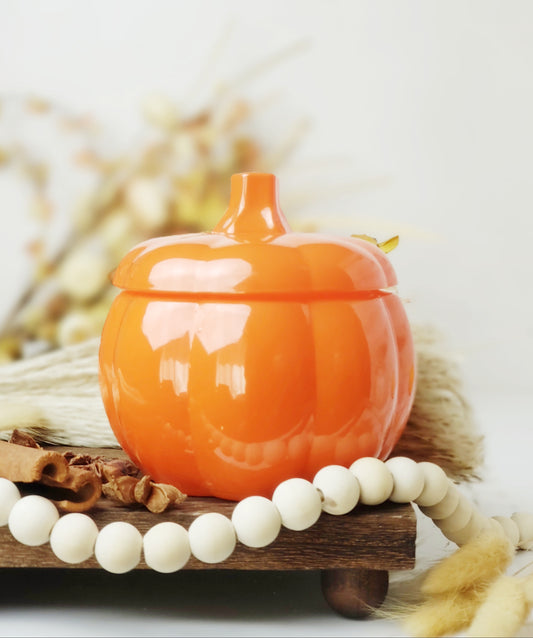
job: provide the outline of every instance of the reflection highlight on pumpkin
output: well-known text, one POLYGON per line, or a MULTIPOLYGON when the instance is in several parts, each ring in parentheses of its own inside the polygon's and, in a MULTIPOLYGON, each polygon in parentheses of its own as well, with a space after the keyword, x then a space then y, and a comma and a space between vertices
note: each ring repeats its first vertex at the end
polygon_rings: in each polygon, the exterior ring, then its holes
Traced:
POLYGON ((171 257, 154 264, 148 278, 150 285, 155 289, 186 289, 193 280, 198 290, 214 292, 236 288, 253 274, 253 269, 250 263, 244 259, 234 258, 224 258, 211 261, 207 260, 203 261, 196 259, 171 257))

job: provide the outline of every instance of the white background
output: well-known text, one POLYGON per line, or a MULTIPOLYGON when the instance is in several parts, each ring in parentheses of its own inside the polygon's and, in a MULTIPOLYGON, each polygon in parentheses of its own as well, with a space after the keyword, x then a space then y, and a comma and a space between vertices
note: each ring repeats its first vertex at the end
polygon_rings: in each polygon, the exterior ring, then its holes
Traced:
MULTIPOLYGON (((524 1, 420 1, 306 0, 142 1, 0 0, 0 95, 39 94, 103 120, 121 142, 133 139, 141 124, 139 113, 143 95, 161 91, 180 102, 184 111, 195 110, 218 81, 238 83, 243 71, 289 47, 297 48, 297 53, 238 86, 244 96, 257 101, 278 92, 275 107, 258 119, 261 135, 281 138, 302 115, 311 126, 289 165, 281 172, 282 200, 289 215, 290 194, 310 194, 311 202, 302 212, 336 233, 375 233, 382 239, 399 232, 402 244, 391 256, 412 318, 437 324, 447 336, 451 348, 463 356, 463 370, 474 397, 499 397, 498 423, 487 410, 485 398, 475 400, 487 427, 500 428, 524 442, 531 430, 533 375, 533 319, 531 246, 533 242, 533 2, 524 1), (312 202, 314 195, 332 188, 332 195, 312 202), (522 393, 521 409, 513 412, 516 393, 522 393), (207 74, 203 68, 216 48, 207 74), (343 183, 363 187, 342 190, 343 183)), ((21 250, 31 228, 25 208, 0 177, 0 297, 6 308, 28 272, 21 250)), ((67 173, 60 188, 75 196, 73 182, 67 173)), ((205 631, 193 621, 189 633, 205 631)), ((338 623, 338 633, 354 630, 338 623)), ((506 459, 506 477, 514 459, 506 459)), ((260 630, 244 624, 244 633, 260 630)))
MULTIPOLYGON (((150 91, 164 92, 193 111, 219 82, 236 82, 245 70, 289 47, 300 51, 238 87, 244 96, 258 101, 279 92, 276 106, 257 118, 262 133, 281 139, 303 115, 311 124, 291 163, 282 173, 282 194, 322 192, 333 186, 334 196, 321 198, 302 211, 338 233, 373 232, 383 239, 399 231, 402 244, 392 256, 412 318, 434 322, 449 336, 450 345, 465 356, 464 370, 471 385, 496 391, 506 388, 533 390, 533 304, 530 287, 533 271, 529 248, 533 239, 533 3, 525 1, 309 1, 181 0, 91 2, 6 0, 0 1, 0 92, 7 95, 42 94, 76 111, 91 113, 108 124, 114 135, 129 139, 141 125, 139 104, 150 91), (365 183, 359 192, 345 193, 334 185, 365 183)), ((8 301, 24 273, 19 248, 29 233, 26 208, 4 198, 1 204, 0 266, 7 276, 0 281, 0 295, 8 301)), ((59 190, 73 189, 74 177, 66 172, 59 190)))

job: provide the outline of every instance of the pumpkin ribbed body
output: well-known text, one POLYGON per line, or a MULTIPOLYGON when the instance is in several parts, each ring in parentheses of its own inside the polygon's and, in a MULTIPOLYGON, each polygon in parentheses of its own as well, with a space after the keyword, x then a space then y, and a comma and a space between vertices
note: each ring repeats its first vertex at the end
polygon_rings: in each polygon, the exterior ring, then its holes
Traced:
POLYGON ((311 479, 322 466, 332 464, 347 465, 360 456, 387 456, 403 430, 413 401, 415 377, 413 347, 409 325, 400 299, 387 288, 396 282, 389 261, 377 248, 361 240, 330 240, 285 231, 257 239, 216 233, 151 241, 132 251, 117 271, 114 281, 125 289, 114 301, 102 334, 100 357, 102 395, 109 420, 121 445, 137 465, 159 482, 172 483, 188 494, 237 499, 253 494, 269 496, 280 481, 295 476, 311 479), (284 268, 273 260, 283 250, 284 268), (334 264, 329 278, 327 264, 334 264))

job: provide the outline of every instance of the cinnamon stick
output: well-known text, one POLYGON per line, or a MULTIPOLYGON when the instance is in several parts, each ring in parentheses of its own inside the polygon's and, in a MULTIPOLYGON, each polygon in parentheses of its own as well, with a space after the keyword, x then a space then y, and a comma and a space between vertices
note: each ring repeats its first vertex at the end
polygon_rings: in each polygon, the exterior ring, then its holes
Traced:
POLYGON ((155 483, 149 475, 143 475, 137 467, 129 460, 75 453, 68 451, 61 453, 51 450, 44 450, 29 434, 15 429, 9 443, 0 441, 0 476, 15 482, 32 484, 32 492, 40 494, 52 500, 60 510, 68 512, 81 512, 90 509, 97 501, 101 494, 125 505, 141 504, 154 513, 161 513, 170 507, 181 504, 187 496, 178 489, 168 484, 155 483))
POLYGON ((6 478, 14 482, 30 483, 40 481, 42 477, 47 477, 60 482, 66 479, 68 472, 68 464, 61 454, 52 451, 0 441, 0 477, 6 478))
POLYGON ((0 476, 14 482, 32 484, 37 488, 35 490, 53 501, 60 510, 68 512, 79 512, 88 510, 96 503, 101 493, 101 480, 93 473, 82 468, 70 467, 66 459, 58 452, 12 443, 0 441, 0 476))

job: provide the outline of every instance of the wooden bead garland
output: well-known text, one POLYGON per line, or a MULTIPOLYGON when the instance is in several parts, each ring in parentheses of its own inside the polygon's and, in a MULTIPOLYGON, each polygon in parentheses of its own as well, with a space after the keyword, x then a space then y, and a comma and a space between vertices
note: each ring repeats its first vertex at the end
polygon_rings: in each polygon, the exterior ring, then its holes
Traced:
POLYGON ((392 475, 383 461, 373 457, 365 457, 355 461, 350 467, 350 470, 358 480, 360 484, 360 502, 366 505, 378 505, 386 501, 392 493, 394 487, 392 475))
POLYGON ((219 513, 212 512, 201 515, 193 521, 189 528, 189 541, 192 554, 199 560, 206 563, 220 563, 227 559, 232 553, 236 545, 236 537, 235 530, 230 520, 225 516, 219 513))
POLYGON ((30 495, 22 498, 14 504, 9 515, 8 524, 11 534, 21 543, 30 546, 39 546, 45 544, 49 540, 52 529, 59 518, 59 514, 56 508, 50 501, 43 497, 36 495, 30 495))
POLYGON ((275 540, 280 532, 282 521, 279 511, 272 501, 260 496, 251 496, 240 501, 233 510, 232 521, 239 542, 249 547, 259 548, 267 546, 275 540))
POLYGON ((388 499, 397 503, 415 502, 421 494, 424 488, 425 480, 423 471, 416 462, 411 459, 404 457, 394 457, 384 462, 392 476, 393 482, 393 489, 388 499))
POLYGON ((348 469, 341 466, 327 466, 318 472, 313 483, 297 478, 282 482, 276 489, 271 500, 259 496, 246 498, 235 506, 231 520, 219 513, 203 514, 193 521, 188 530, 173 522, 160 523, 151 528, 143 537, 133 525, 119 521, 106 525, 99 533, 93 520, 82 514, 67 514, 60 518, 55 506, 43 497, 32 495, 21 498, 17 487, 9 481, 0 477, 0 526, 7 524, 14 537, 26 545, 41 545, 49 541, 56 556, 66 563, 79 563, 94 555, 103 568, 113 573, 123 573, 135 568, 140 561, 143 548, 146 565, 165 574, 183 568, 192 555, 205 563, 217 563, 226 560, 234 550, 237 540, 248 547, 264 547, 275 540, 282 525, 296 531, 306 529, 315 523, 322 511, 335 515, 342 515, 354 508, 359 500, 365 504, 380 504, 389 498, 396 502, 415 502, 424 514, 428 515, 448 538, 461 546, 486 529, 504 534, 519 549, 533 549, 533 514, 517 513, 510 517, 494 517, 490 519, 479 512, 446 476, 442 469, 433 463, 417 463, 405 457, 392 458, 385 462, 369 457, 355 461, 348 469))
POLYGON ((140 561, 143 539, 139 531, 132 525, 125 522, 117 521, 108 524, 100 531, 96 540, 95 549, 95 557, 103 568, 112 573, 120 574, 125 573, 135 568, 140 561))
POLYGON ((171 573, 179 570, 186 564, 191 555, 190 543, 188 534, 184 527, 174 522, 167 521, 155 525, 144 535, 143 542, 144 557, 147 565, 156 571, 163 573, 171 573))
POLYGON ((511 518, 506 517, 502 516, 495 516, 491 518, 498 522, 503 529, 504 533, 515 547, 519 547, 520 537, 520 532, 517 523, 511 518))
POLYGON ((280 513, 283 526, 294 531, 300 531, 312 526, 319 519, 322 509, 322 504, 320 495, 316 488, 309 481, 299 478, 293 478, 282 482, 275 490, 273 494, 272 501, 280 513))
POLYGON ((533 514, 525 513, 515 513, 511 518, 517 525, 519 532, 519 548, 526 550, 533 549, 533 514))
POLYGON ((437 525, 445 535, 464 529, 469 522, 473 515, 474 509, 470 501, 462 494, 460 493, 457 506, 452 513, 443 519, 437 520, 437 525))
POLYGON ((422 471, 424 478, 424 486, 420 495, 415 500, 416 504, 422 507, 429 507, 434 506, 441 502, 446 495, 449 488, 449 480, 444 471, 436 464, 429 462, 421 462, 417 464, 422 471))
POLYGON ((15 484, 4 478, 0 478, 0 526, 4 526, 8 523, 9 515, 13 507, 18 500, 20 500, 21 496, 19 491, 15 484))
POLYGON ((50 537, 50 543, 52 550, 57 557, 64 562, 71 564, 77 564, 86 560, 92 556, 98 534, 98 529, 94 521, 87 515, 80 513, 70 513, 60 517, 52 529, 50 537))
POLYGON ((453 483, 448 479, 448 488, 444 496, 441 501, 429 507, 421 507, 422 512, 433 520, 436 521, 448 518, 458 506, 460 493, 453 483))
POLYGON ((315 475, 313 482, 314 487, 318 490, 322 497, 322 510, 327 513, 335 515, 342 515, 351 511, 356 505, 360 496, 360 488, 358 480, 352 472, 343 466, 335 465, 331 465, 323 468, 315 475))

